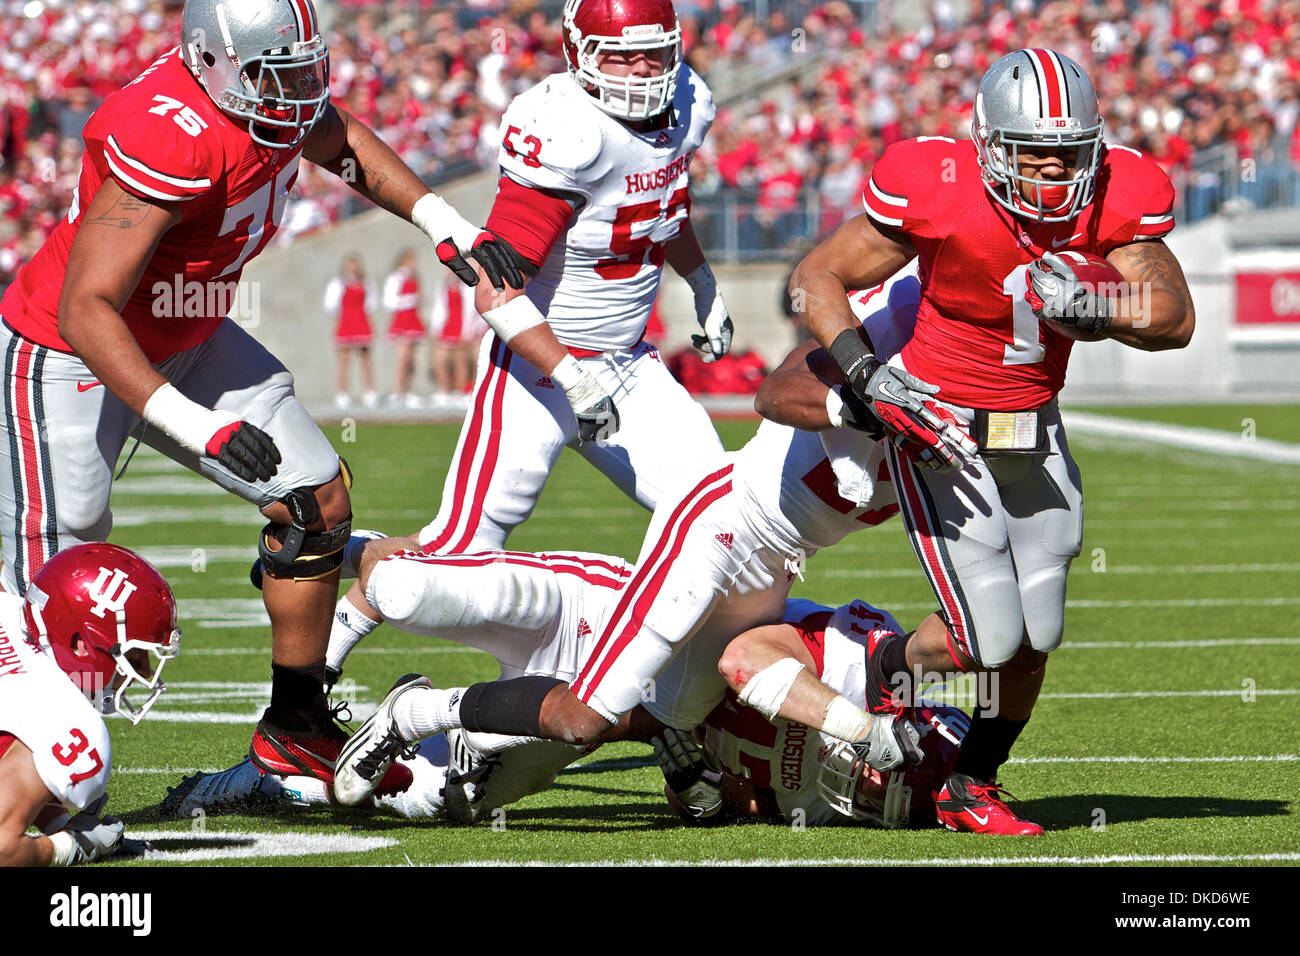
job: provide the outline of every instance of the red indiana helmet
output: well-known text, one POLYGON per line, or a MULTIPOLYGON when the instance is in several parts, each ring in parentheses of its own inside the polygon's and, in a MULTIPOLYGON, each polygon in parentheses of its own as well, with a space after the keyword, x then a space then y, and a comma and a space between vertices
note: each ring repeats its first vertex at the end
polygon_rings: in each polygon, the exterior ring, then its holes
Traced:
POLYGON ((580 86, 591 93, 602 110, 620 120, 639 120, 651 118, 665 111, 672 103, 682 60, 681 32, 671 0, 566 0, 562 21, 562 44, 569 72, 580 86), (662 70, 658 75, 646 77, 614 76, 599 69, 602 54, 644 51, 650 56, 657 54, 662 70))
POLYGON ((934 797, 956 765, 961 743, 970 725, 970 718, 958 708, 921 700, 914 709, 913 719, 921 735, 920 745, 925 757, 920 764, 885 772, 877 771, 868 766, 849 743, 841 742, 818 755, 821 766, 818 783, 823 796, 834 809, 857 822, 865 822, 887 828, 922 828, 936 824, 934 797))
POLYGON ((166 581, 150 563, 125 548, 105 543, 89 543, 66 548, 48 561, 26 588, 28 630, 53 657, 58 665, 103 713, 120 713, 137 724, 165 689, 160 677, 166 661, 178 656, 180 638, 175 597, 166 581), (148 695, 133 702, 126 695, 127 691, 139 683, 148 695))

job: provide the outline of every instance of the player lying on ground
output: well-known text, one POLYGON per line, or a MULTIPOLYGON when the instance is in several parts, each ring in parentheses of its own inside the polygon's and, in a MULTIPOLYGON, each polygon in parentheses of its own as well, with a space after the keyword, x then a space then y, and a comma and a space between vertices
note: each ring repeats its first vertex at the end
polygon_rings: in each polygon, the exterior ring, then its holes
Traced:
MULTIPOLYGON (((409 694, 419 702, 417 719, 405 730, 412 741, 455 727, 589 744, 598 741, 654 687, 658 700, 671 699, 674 707, 663 721, 670 726, 696 726, 720 699, 725 685, 716 668, 723 649, 736 633, 780 620, 791 583, 812 553, 897 513, 897 503, 884 464, 884 451, 871 434, 854 426, 809 433, 766 421, 744 449, 726 456, 721 466, 686 483, 686 494, 655 509, 635 570, 598 631, 592 652, 577 668, 572 682, 539 675, 445 691, 416 687, 409 694)), ((336 777, 335 794, 345 803, 368 794, 375 770, 384 767, 401 746, 400 737, 371 721, 349 743, 339 757, 345 780, 336 777)), ((837 727, 834 735, 862 743, 876 769, 891 769, 906 759, 919 759, 913 728, 894 714, 878 714, 875 720, 857 716, 837 727)), ((854 423, 854 412, 822 382, 816 388, 823 410, 834 403, 841 423, 854 423)), ((753 679, 760 688, 779 684, 783 675, 762 673, 753 679)), ((869 322, 896 323, 887 307, 869 315, 869 322)), ((375 603, 385 617, 401 617, 400 607, 392 613, 375 603)))
POLYGON ((938 386, 934 412, 955 421, 978 442, 979 455, 945 457, 946 470, 923 469, 891 452, 888 459, 911 542, 942 609, 911 636, 873 648, 873 670, 905 693, 911 671, 999 671, 997 707, 980 708, 940 808, 947 826, 979 832, 1037 834, 1042 827, 1017 818, 998 797, 997 772, 1029 718, 1042 684, 1046 657, 1062 640, 1067 574, 1082 542, 1082 484, 1056 406, 1073 342, 1109 339, 1144 350, 1184 347, 1194 328, 1194 308, 1181 268, 1162 239, 1173 227, 1173 188, 1153 159, 1123 146, 1104 147, 1096 91, 1077 64, 1055 51, 1036 49, 1009 53, 988 70, 977 90, 970 140, 925 137, 891 144, 875 165, 863 197, 867 214, 848 222, 807 256, 790 279, 792 295, 812 336, 832 353, 859 400, 872 406, 890 430, 908 431, 923 411, 926 397, 899 385, 908 372, 938 386), (914 336, 892 360, 844 306, 846 290, 882 281, 915 257, 925 278, 914 336))
POLYGON ((269 520, 257 542, 267 574, 263 594, 272 630, 272 700, 252 740, 252 757, 271 772, 315 774, 329 781, 343 733, 331 721, 321 690, 324 654, 337 593, 339 556, 351 521, 348 470, 294 394, 292 374, 230 317, 243 267, 273 238, 302 158, 338 174, 364 197, 427 232, 443 262, 470 285, 478 279, 464 257, 473 254, 496 285, 524 283, 505 250, 459 216, 359 120, 329 102, 327 53, 310 0, 187 0, 179 45, 106 100, 85 123, 85 156, 69 214, 8 288, 0 305, 5 404, 0 450, 13 492, 0 495, 5 588, 19 594, 54 552, 82 541, 105 540, 111 530, 110 481, 121 450, 132 433, 171 458, 257 506, 269 520))
MULTIPOLYGON (((918 767, 881 774, 870 769, 854 746, 825 731, 862 710, 865 699, 865 644, 872 634, 902 630, 892 616, 858 601, 834 610, 806 601, 788 601, 783 622, 747 631, 732 639, 715 665, 729 686, 721 703, 709 687, 685 682, 671 664, 653 698, 629 712, 610 738, 652 741, 665 772, 669 802, 687 819, 716 821, 742 817, 794 820, 815 825, 864 820, 887 826, 934 824, 932 797, 953 762, 965 719, 958 711, 931 705, 918 711, 925 761, 918 767), (703 733, 707 748, 720 759, 722 773, 714 773, 689 732, 665 726, 662 717, 692 710, 686 701, 665 699, 669 686, 679 694, 705 694, 703 733), (776 671, 780 681, 754 681, 755 675, 776 671)), ((402 630, 479 647, 498 658, 502 680, 528 673, 570 680, 598 636, 588 622, 604 618, 631 572, 620 558, 587 554, 496 552, 441 557, 400 551, 380 560, 397 542, 373 542, 363 563, 363 584, 388 621, 402 630)), ((446 817, 474 821, 550 785, 558 771, 588 750, 565 743, 454 730, 424 742, 416 755, 397 758, 414 779, 403 793, 367 799, 360 804, 411 818, 446 817)), ((255 810, 282 805, 332 804, 328 789, 311 779, 262 776, 247 762, 225 771, 188 778, 163 802, 164 811, 185 816, 197 809, 255 810)), ((390 693, 373 721, 406 735, 425 679, 410 674, 390 693)))
POLYGON ((161 670, 180 650, 175 601, 169 586, 152 566, 128 550, 109 544, 84 544, 64 550, 46 563, 27 586, 25 598, 0 592, 0 866, 63 866, 96 861, 118 852, 125 838, 122 821, 103 814, 112 759, 109 734, 100 713, 119 713, 138 724, 162 691, 161 670), (45 835, 31 837, 25 832, 35 824, 45 835))
MULTIPOLYGON (((512 531, 528 518, 563 448, 571 447, 638 504, 652 511, 677 482, 682 466, 718 459, 724 451, 707 413, 668 372, 657 351, 643 336, 667 264, 690 284, 702 333, 692 338, 708 362, 728 353, 733 325, 689 218, 690 157, 701 147, 716 112, 703 79, 682 62, 681 32, 670 0, 568 0, 563 9, 563 52, 568 67, 514 98, 501 121, 500 178, 486 229, 516 252, 529 278, 523 291, 477 288, 476 306, 493 330, 482 342, 475 386, 436 515, 419 534, 419 543, 440 554, 501 549, 512 531)), ((355 587, 336 606, 331 643, 361 640, 379 621, 355 587)))

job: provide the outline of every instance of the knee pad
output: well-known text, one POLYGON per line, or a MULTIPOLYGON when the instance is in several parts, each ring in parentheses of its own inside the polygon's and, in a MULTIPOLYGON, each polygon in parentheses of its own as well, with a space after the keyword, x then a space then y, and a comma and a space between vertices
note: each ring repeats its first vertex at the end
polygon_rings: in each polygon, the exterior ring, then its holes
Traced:
MULTIPOLYGON (((278 579, 311 580, 326 576, 338 570, 343 561, 343 552, 351 533, 351 513, 334 528, 320 532, 309 532, 308 528, 321 519, 320 507, 312 488, 299 488, 291 491, 282 500, 290 512, 290 523, 269 522, 262 530, 259 540, 259 558, 262 574, 278 579), (268 546, 272 539, 282 546, 274 551, 268 546)), ((254 584, 262 577, 254 573, 254 584)))

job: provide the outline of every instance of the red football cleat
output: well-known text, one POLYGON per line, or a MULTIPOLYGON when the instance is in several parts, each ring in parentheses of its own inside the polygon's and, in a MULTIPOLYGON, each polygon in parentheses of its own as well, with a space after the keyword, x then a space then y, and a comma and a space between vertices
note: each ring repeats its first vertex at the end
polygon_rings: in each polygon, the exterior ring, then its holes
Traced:
POLYGON ((953 773, 948 778, 935 800, 937 818, 945 828, 955 831, 1009 835, 1041 835, 1044 831, 1040 825, 1018 818, 1000 798, 1001 794, 1010 795, 995 782, 983 784, 964 774, 953 773))
MULTIPOLYGON (((306 775, 333 786, 335 764, 342 746, 348 739, 348 733, 332 720, 322 726, 302 731, 288 731, 271 724, 264 715, 258 725, 250 745, 249 756, 253 764, 264 772, 279 776, 306 775)), ((405 766, 395 763, 390 768, 375 791, 378 796, 391 795, 405 791, 413 780, 413 773, 405 766)))

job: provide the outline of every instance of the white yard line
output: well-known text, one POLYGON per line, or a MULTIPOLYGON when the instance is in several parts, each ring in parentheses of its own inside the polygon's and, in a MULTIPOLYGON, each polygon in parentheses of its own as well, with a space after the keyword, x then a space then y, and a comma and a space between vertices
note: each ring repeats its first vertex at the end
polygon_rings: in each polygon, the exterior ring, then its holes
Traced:
POLYGON ((1039 700, 1096 699, 1143 699, 1166 698, 1239 698, 1248 693, 1253 696, 1293 696, 1300 695, 1300 688, 1284 688, 1256 689, 1238 688, 1221 690, 1216 689, 1179 691, 1086 692, 1061 692, 1043 693, 1039 695, 1039 700))
MULTIPOLYGON (((369 647, 363 646, 354 649, 350 655, 384 655, 403 654, 426 655, 449 654, 481 654, 486 653, 476 648, 461 646, 423 647, 369 647)), ((195 656, 224 656, 267 655, 270 650, 270 644, 258 647, 238 647, 220 648, 186 647, 183 655, 187 658, 195 656)))
MULTIPOLYGON (((1272 755, 1176 756, 1160 757, 1146 757, 1133 755, 1111 756, 1054 756, 1010 758, 1008 763, 1025 765, 1044 764, 1153 764, 1272 762, 1283 763, 1300 762, 1300 754, 1278 754, 1272 755)), ((198 772, 215 772, 223 768, 165 767, 114 767, 112 773, 118 774, 162 775, 175 774, 192 774, 198 772)), ((653 758, 633 758, 621 761, 599 761, 600 768, 579 764, 573 765, 568 769, 572 774, 597 769, 630 769, 653 766, 653 758)))
POLYGON ((1300 853, 1271 853, 1267 854, 1177 854, 1070 856, 988 856, 944 858, 890 857, 807 858, 716 859, 694 860, 657 858, 634 860, 571 862, 502 860, 478 860, 444 864, 428 864, 456 867, 499 867, 544 866, 589 867, 593 866, 642 867, 720 866, 739 867, 844 866, 864 867, 923 866, 991 866, 1043 864, 1048 865, 1087 865, 1165 863, 1210 863, 1279 862, 1300 861, 1300 853))
POLYGON ((1067 430, 1080 434, 1129 439, 1211 454, 1300 466, 1300 445, 1263 438, 1246 439, 1239 434, 1204 428, 1159 423, 1078 411, 1064 411, 1061 416, 1067 430))
MULTIPOLYGON (((1238 607, 1271 607, 1300 605, 1300 597, 1286 596, 1268 597, 1160 599, 1104 600, 1066 600, 1066 607, 1072 609, 1143 608, 1155 609, 1164 608, 1238 607)), ((934 601, 922 602, 889 602, 890 611, 905 610, 934 610, 934 601)))
POLYGON ((1066 640, 1061 649, 1135 649, 1158 648, 1208 648, 1232 646, 1285 646, 1300 645, 1300 638, 1225 638, 1219 639, 1166 640, 1073 642, 1066 640))

